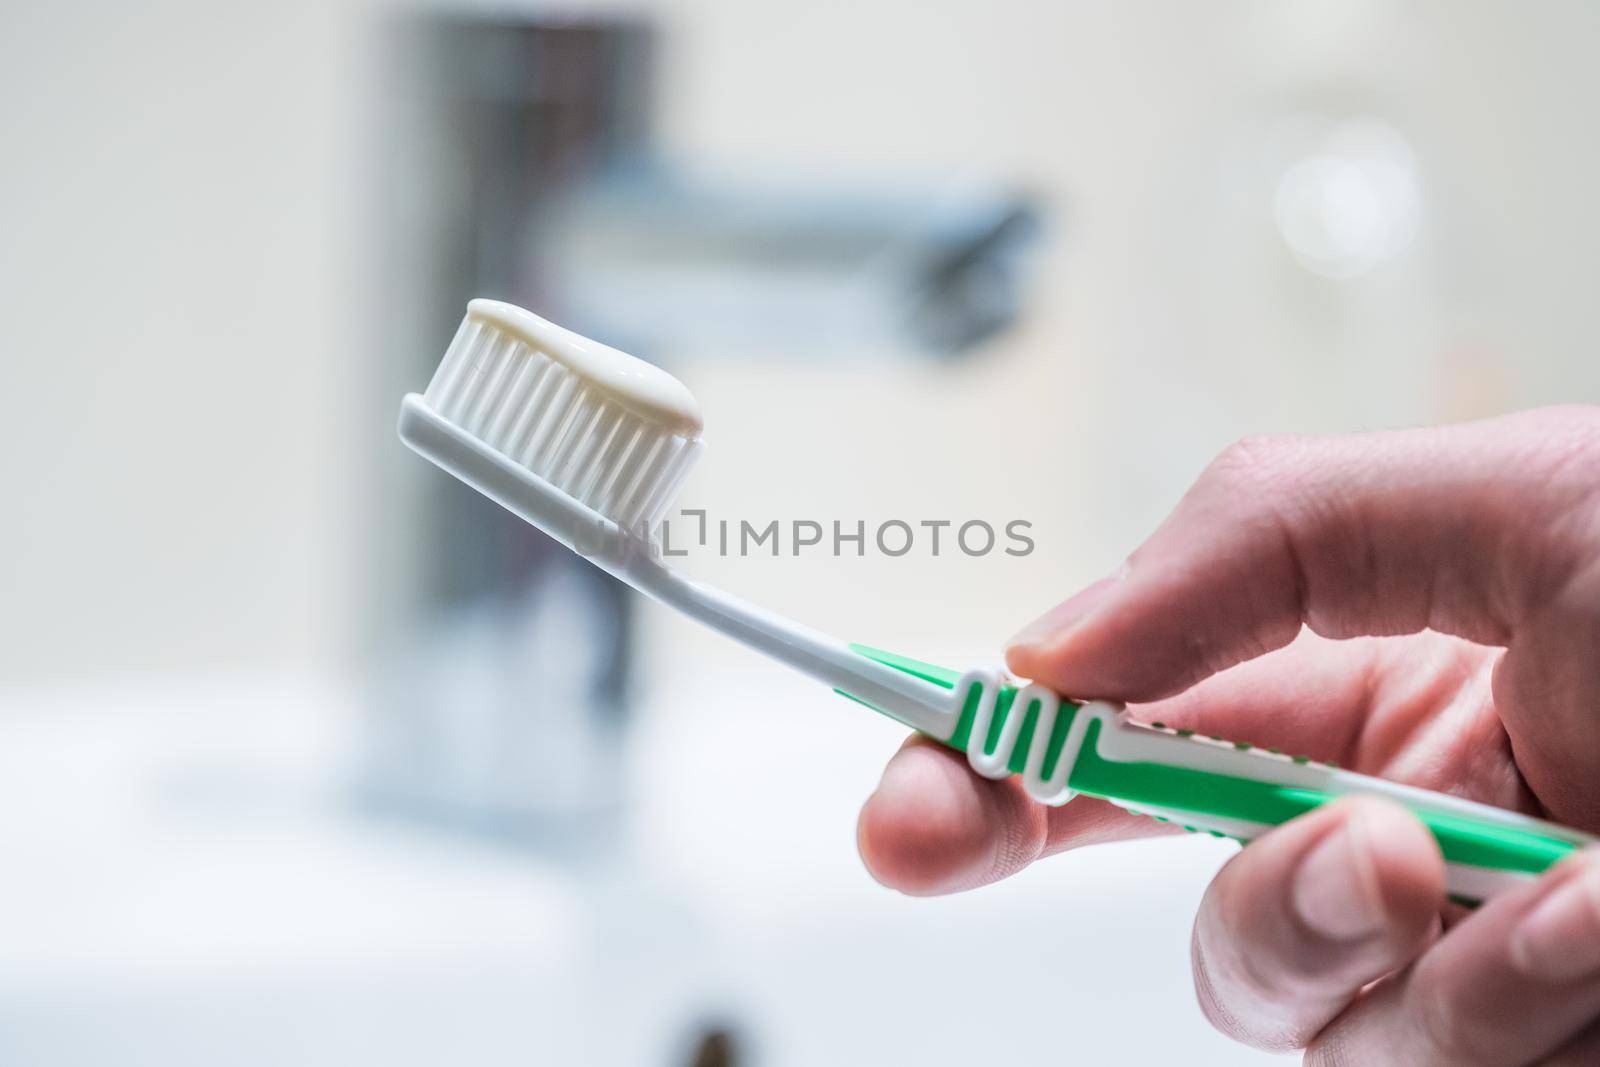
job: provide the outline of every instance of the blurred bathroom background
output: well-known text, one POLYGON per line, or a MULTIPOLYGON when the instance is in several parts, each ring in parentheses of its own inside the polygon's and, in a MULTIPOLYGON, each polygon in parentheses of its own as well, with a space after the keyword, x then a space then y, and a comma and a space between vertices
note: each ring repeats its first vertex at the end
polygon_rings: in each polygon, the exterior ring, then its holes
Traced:
POLYGON ((1600 10, 1586 3, 1336 2, 1113 3, 679 0, 590 3, 11 3, 0 7, 0 277, 10 386, 0 463, 9 498, 0 543, 0 1062, 22 1064, 951 1064, 1075 1050, 1092 1061, 1234 1063, 1256 1059, 1211 1034, 1190 1000, 1186 942, 1193 903, 1232 846, 1200 837, 1118 845, 1052 859, 1008 883, 950 900, 907 900, 873 884, 854 853, 854 814, 901 735, 893 725, 631 596, 402 449, 392 431, 399 396, 423 386, 470 296, 505 298, 669 367, 703 403, 709 447, 681 502, 732 522, 1026 519, 1037 549, 1025 556, 690 553, 692 572, 838 635, 956 664, 991 659, 1016 626, 1116 565, 1218 449, 1244 433, 1330 431, 1469 418, 1544 403, 1600 399, 1592 293, 1600 276, 1600 10))

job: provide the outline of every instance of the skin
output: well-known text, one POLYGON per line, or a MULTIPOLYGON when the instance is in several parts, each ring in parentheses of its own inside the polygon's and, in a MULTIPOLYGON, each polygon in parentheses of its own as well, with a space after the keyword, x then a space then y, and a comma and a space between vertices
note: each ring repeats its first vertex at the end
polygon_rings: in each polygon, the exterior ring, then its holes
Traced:
MULTIPOLYGON (((1008 667, 1079 698, 1128 701, 1137 716, 1303 754, 1600 832, 1600 408, 1567 406, 1457 426, 1349 436, 1246 439, 1218 456, 1159 529, 1115 573, 1058 605, 1011 641, 1008 667)), ((1458 1067, 1600 1063, 1600 853, 1584 852, 1470 914, 1445 905, 1442 860, 1428 832, 1403 809, 1380 799, 1345 799, 1277 828, 1234 856, 1207 887, 1193 931, 1196 996, 1211 1023, 1237 1040, 1268 1050, 1302 1049, 1309 1065, 1448 1064, 1458 1067)), ((1030 802, 1015 779, 995 783, 972 774, 961 755, 914 737, 894 756, 861 813, 858 836, 864 863, 883 884, 917 896, 966 890, 1012 875, 1038 859, 1079 846, 1154 833, 1157 825, 1087 797, 1053 809, 1030 802)))

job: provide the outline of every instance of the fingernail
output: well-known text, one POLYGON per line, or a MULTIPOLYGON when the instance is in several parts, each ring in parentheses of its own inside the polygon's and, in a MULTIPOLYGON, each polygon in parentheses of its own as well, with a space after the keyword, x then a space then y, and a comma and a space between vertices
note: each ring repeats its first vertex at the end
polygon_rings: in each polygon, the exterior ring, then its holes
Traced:
POLYGON ((1363 826, 1364 814, 1355 811, 1341 825, 1324 836, 1301 861, 1294 878, 1292 895, 1294 906, 1301 920, 1314 932, 1335 941, 1354 941, 1370 937, 1382 929, 1385 919, 1384 907, 1371 874, 1371 860, 1363 826))
POLYGON ((1513 932, 1509 945, 1511 960, 1520 971, 1538 980, 1553 983, 1568 983, 1600 974, 1600 864, 1591 859, 1582 862, 1582 868, 1553 887, 1520 922, 1513 932))
POLYGON ((1007 642, 1007 650, 1039 644, 1064 632, 1084 620, 1108 599, 1108 595, 1124 578, 1128 571, 1128 564, 1124 563, 1114 572, 1093 583, 1044 614, 1022 629, 1007 642))

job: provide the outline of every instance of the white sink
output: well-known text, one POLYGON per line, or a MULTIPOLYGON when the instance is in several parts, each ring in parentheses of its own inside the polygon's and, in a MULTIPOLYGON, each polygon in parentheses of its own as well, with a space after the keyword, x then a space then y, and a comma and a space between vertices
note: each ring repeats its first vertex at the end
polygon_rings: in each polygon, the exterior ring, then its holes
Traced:
POLYGON ((899 735, 892 725, 760 667, 698 688, 679 679, 649 703, 624 763, 635 810, 627 845, 586 861, 582 874, 555 861, 364 814, 348 799, 355 702, 335 688, 229 677, 115 692, 11 694, 0 706, 0 1059, 20 1064, 669 1064, 687 1062, 688 1041, 701 1024, 728 1025, 751 1062, 767 1065, 951 1063, 1041 1054, 1139 1062, 1177 1053, 1189 1064, 1248 1062, 1250 1055, 1210 1033, 1191 1002, 1187 965, 1187 923, 1201 886, 1231 846, 1196 838, 1112 846, 1050 861, 1007 884, 948 900, 909 900, 874 885, 861 869, 852 845, 855 809, 899 735))

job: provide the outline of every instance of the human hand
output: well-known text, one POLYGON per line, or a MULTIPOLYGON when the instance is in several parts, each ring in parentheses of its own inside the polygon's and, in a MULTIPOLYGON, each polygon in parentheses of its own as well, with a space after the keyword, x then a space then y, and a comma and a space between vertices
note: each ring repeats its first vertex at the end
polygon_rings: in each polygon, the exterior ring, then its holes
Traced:
MULTIPOLYGON (((1248 439, 1223 453, 1123 569, 1056 607, 1012 640, 1009 668, 1077 698, 1132 701, 1134 716, 1255 743, 1594 830, 1600 814, 1600 408, 1557 408, 1446 428, 1339 437, 1248 439)), ((1332 803, 1262 836, 1223 867, 1203 897, 1192 942, 1196 990, 1207 1017, 1226 1034, 1265 1049, 1306 1049, 1307 1063, 1492 1065, 1600 1062, 1600 855, 1585 852, 1464 917, 1444 905, 1443 862, 1429 833, 1399 806, 1372 798, 1332 803)), ((995 782, 971 774, 960 755, 914 737, 891 761, 860 816, 859 843, 866 865, 881 882, 915 895, 955 892, 1007 877, 1039 858, 1085 844, 1162 832, 1160 825, 1087 797, 1055 809, 1032 803, 1015 779, 995 782)))

